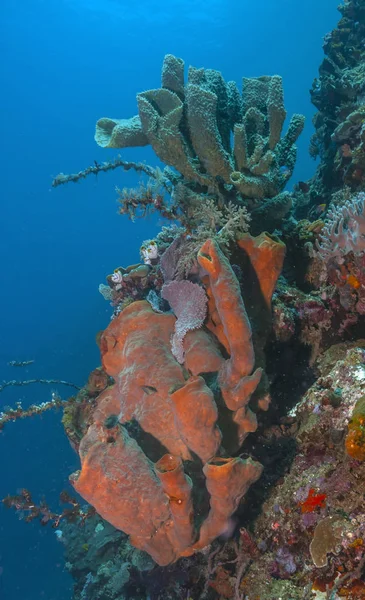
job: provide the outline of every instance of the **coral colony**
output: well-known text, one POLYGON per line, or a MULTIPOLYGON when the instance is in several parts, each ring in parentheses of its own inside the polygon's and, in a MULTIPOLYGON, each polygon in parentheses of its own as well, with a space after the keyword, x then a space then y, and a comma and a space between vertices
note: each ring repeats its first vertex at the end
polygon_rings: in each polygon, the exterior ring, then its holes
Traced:
MULTIPOLYGON (((185 81, 183 60, 167 54, 163 62, 161 87, 137 94, 138 114, 129 118, 101 118, 96 125, 95 141, 105 149, 151 145, 165 169, 124 161, 120 155, 111 163, 96 164, 76 174, 56 176, 53 187, 111 170, 135 170, 143 177, 137 189, 119 189, 120 213, 133 220, 157 211, 167 222, 156 237, 142 243, 140 264, 115 267, 99 290, 112 307, 112 320, 98 338, 102 364, 91 373, 88 383, 69 401, 54 400, 63 410, 63 425, 72 446, 80 458, 80 469, 69 477, 74 489, 88 505, 64 495, 69 507, 62 513, 53 512, 44 504, 36 505, 27 490, 4 501, 27 517, 53 523, 65 548, 67 566, 74 579, 74 599, 237 600, 365 599, 365 1, 349 0, 340 6, 341 21, 324 42, 325 57, 310 94, 317 109, 311 152, 320 162, 312 180, 296 183, 292 192, 284 191, 296 163, 296 141, 304 126, 304 117, 294 114, 286 125, 282 80, 278 75, 243 79, 241 88, 212 69, 190 67, 185 81)), ((38 412, 20 407, 0 413, 0 427, 12 420, 38 412)))

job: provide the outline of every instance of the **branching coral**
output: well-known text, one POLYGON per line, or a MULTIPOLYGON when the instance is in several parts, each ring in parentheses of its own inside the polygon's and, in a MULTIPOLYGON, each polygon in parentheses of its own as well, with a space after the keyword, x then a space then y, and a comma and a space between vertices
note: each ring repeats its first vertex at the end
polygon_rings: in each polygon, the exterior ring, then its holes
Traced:
MULTIPOLYGON (((212 199, 207 199, 202 201, 200 206, 195 207, 190 220, 189 230, 182 228, 176 228, 174 232, 175 237, 169 246, 164 245, 160 262, 165 281, 187 278, 189 274, 196 273, 198 268, 197 255, 200 248, 207 239, 214 239, 226 255, 230 255, 231 247, 235 246, 235 241, 248 230, 250 219, 247 209, 243 206, 239 207, 231 203, 218 208, 212 199)), ((157 236, 156 243, 161 243, 157 236)))
POLYGON ((202 244, 208 238, 216 238, 222 248, 228 249, 230 243, 236 241, 238 235, 248 231, 250 220, 249 214, 245 206, 238 206, 230 202, 220 208, 215 204, 213 200, 204 200, 195 209, 192 214, 191 223, 191 238, 202 244))

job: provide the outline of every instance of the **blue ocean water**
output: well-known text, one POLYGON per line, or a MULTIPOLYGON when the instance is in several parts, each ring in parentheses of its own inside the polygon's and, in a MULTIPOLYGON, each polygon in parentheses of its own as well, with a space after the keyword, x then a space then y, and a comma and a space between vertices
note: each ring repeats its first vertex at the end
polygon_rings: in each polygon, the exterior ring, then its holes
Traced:
MULTIPOLYGON (((283 76, 287 111, 306 114, 307 126, 299 142, 299 158, 292 182, 308 178, 316 167, 308 153, 313 110, 308 92, 322 58, 322 38, 338 21, 337 0, 308 0, 302 3, 291 0, 210 0, 170 0, 164 3, 151 0, 132 2, 121 0, 2 0, 0 4, 1 158, 1 207, 0 230, 1 279, 0 316, 0 379, 61 378, 82 385, 100 359, 94 335, 108 324, 111 309, 98 292, 98 286, 116 265, 137 262, 141 241, 154 235, 160 225, 157 220, 131 222, 117 214, 115 186, 130 186, 139 182, 135 174, 118 171, 52 190, 50 181, 60 172, 76 172, 94 162, 113 159, 117 152, 100 149, 93 140, 95 122, 100 116, 129 117, 136 113, 135 93, 159 85, 163 55, 171 53, 183 58, 187 65, 202 66, 221 70, 226 80, 277 73, 283 76), (35 360, 26 370, 7 366, 8 360, 35 360)), ((26 487, 33 491, 36 500, 43 496, 57 509, 59 492, 66 487, 68 475, 80 465, 63 432, 59 412, 6 426, 0 434, 0 498, 26 487)), ((51 528, 42 528, 35 522, 27 525, 0 505, 0 600, 66 600, 72 597, 72 582, 64 567, 63 549, 51 528)), ((52 388, 36 385, 20 388, 11 387, 0 393, 0 409, 21 399, 24 405, 49 400, 52 388)), ((123 150, 123 158, 157 164, 151 149, 123 150)), ((70 390, 58 386, 58 391, 66 398, 70 390)))

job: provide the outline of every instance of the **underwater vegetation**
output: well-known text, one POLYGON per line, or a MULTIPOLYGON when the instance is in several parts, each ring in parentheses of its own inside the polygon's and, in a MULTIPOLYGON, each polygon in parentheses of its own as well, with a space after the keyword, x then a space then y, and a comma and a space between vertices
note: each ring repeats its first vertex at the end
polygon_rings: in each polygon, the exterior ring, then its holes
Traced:
MULTIPOLYGON (((60 513, 34 503, 29 491, 3 499, 6 506, 23 512, 25 519, 54 523, 58 540, 64 544, 67 567, 74 579, 74 599, 196 600, 365 599, 365 194, 365 0, 349 0, 340 6, 341 18, 337 27, 324 40, 325 57, 310 93, 317 109, 311 153, 320 159, 312 180, 296 183, 292 192, 284 190, 296 163, 296 141, 304 126, 304 117, 295 113, 283 134, 285 115, 282 80, 278 75, 243 79, 242 92, 216 70, 190 67, 185 82, 183 60, 168 54, 163 61, 161 87, 137 94, 138 114, 128 118, 99 118, 94 138, 101 147, 118 149, 150 145, 165 168, 124 161, 121 156, 70 175, 60 174, 52 181, 55 187, 103 172, 134 169, 143 177, 138 188, 118 190, 119 212, 133 220, 157 211, 167 222, 156 237, 141 244, 141 263, 114 267, 98 289, 112 308, 111 322, 97 337, 101 360, 84 387, 66 402, 57 398, 39 407, 5 409, 0 415, 0 428, 17 419, 61 405, 66 435, 80 459, 80 467, 69 480, 88 507, 66 494, 62 498, 70 507, 60 513)), ((5 382, 1 388, 31 382, 5 382)))

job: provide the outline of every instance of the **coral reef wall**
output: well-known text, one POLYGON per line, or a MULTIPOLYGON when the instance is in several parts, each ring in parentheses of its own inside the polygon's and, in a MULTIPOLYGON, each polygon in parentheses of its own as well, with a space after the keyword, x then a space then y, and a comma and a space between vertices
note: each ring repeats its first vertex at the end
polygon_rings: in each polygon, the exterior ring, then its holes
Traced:
MULTIPOLYGON (((242 79, 242 92, 216 70, 190 67, 185 78, 185 62, 169 53, 163 61, 161 87, 137 94, 138 114, 126 119, 101 117, 96 124, 95 140, 104 149, 151 145, 164 170, 118 159, 69 175, 57 175, 54 186, 112 169, 134 169, 148 179, 135 189, 119 189, 120 213, 133 220, 155 211, 170 222, 154 239, 145 240, 140 249, 141 263, 115 269, 98 289, 113 307, 112 321, 98 337, 102 365, 91 374, 88 383, 66 407, 63 422, 73 448, 79 453, 81 468, 70 477, 73 487, 97 512, 88 515, 84 547, 91 541, 106 554, 93 565, 85 559, 70 558, 70 569, 77 580, 76 599, 109 597, 162 598, 261 600, 326 598, 355 600, 364 596, 364 525, 363 492, 365 447, 364 354, 361 332, 365 330, 365 45, 365 1, 349 0, 339 7, 342 17, 336 29, 324 39, 325 57, 310 94, 317 111, 310 153, 320 161, 312 180, 298 183, 291 194, 284 190, 297 160, 295 144, 305 120, 295 113, 282 134, 286 117, 282 81, 278 75, 242 79), (342 342, 352 334, 358 342, 342 342)), ((70 523, 60 533, 73 539, 70 523)))
POLYGON ((324 46, 325 57, 319 70, 319 77, 314 80, 311 92, 312 101, 318 110, 314 118, 314 123, 316 130, 311 142, 311 155, 319 157, 321 162, 314 179, 314 192, 321 202, 325 202, 332 193, 338 191, 345 183, 352 191, 363 189, 365 180, 365 50, 364 46, 365 28, 365 7, 362 0, 349 0, 338 6, 342 16, 336 28, 325 37, 324 46))

